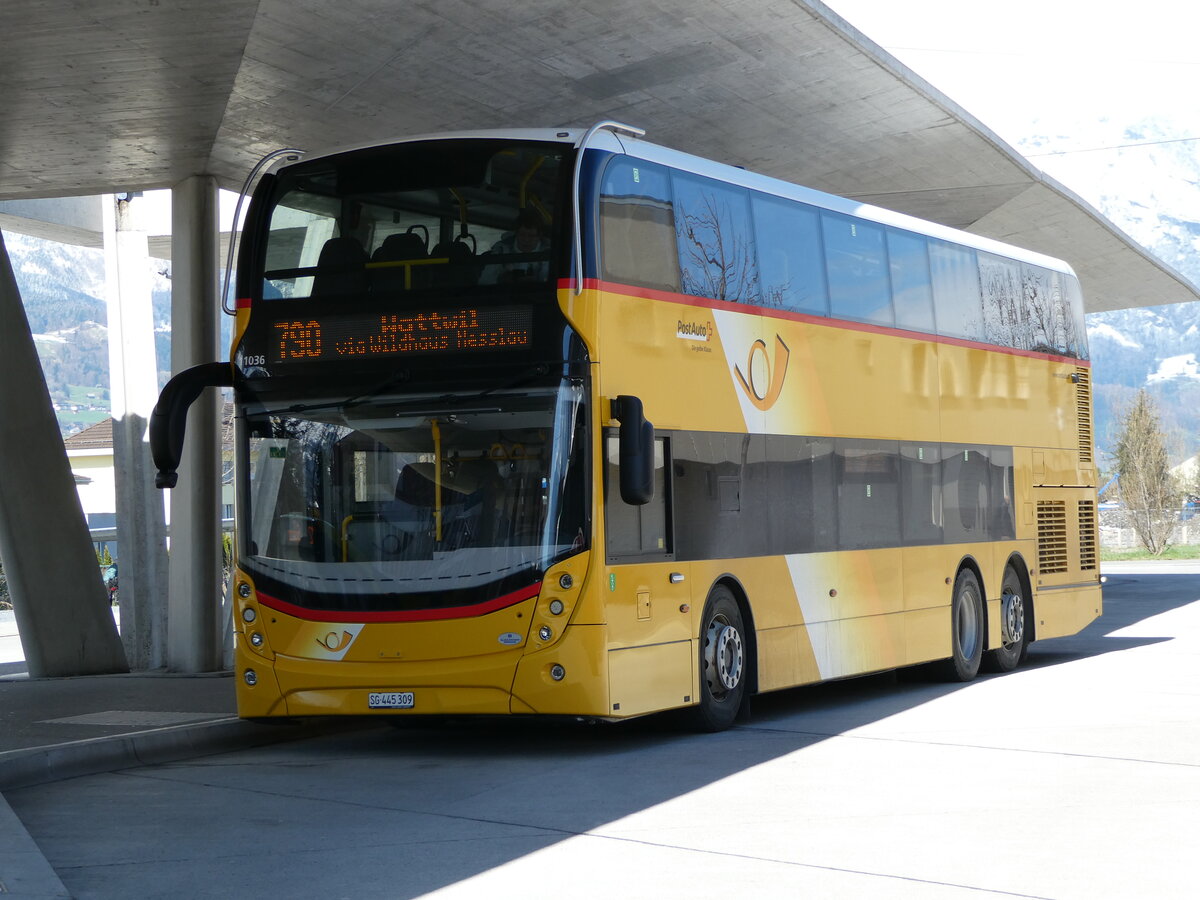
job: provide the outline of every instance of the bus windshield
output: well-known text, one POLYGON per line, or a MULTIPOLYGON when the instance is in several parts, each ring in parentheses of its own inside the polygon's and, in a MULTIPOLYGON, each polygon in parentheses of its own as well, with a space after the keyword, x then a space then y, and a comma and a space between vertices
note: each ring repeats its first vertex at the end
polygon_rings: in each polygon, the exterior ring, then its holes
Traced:
POLYGON ((411 293, 523 282, 544 283, 552 279, 557 250, 552 244, 562 174, 563 146, 489 139, 413 143, 331 156, 297 164, 281 172, 273 192, 262 256, 261 300, 370 298, 382 301, 411 293))
POLYGON ((431 396, 410 395, 330 402, 319 399, 247 404, 243 431, 248 475, 249 526, 243 536, 243 564, 247 570, 272 581, 290 602, 317 608, 403 610, 460 605, 452 596, 462 588, 482 602, 498 592, 481 590, 498 583, 510 590, 535 582, 549 564, 584 547, 586 540, 586 490, 585 387, 579 379, 565 379, 559 385, 515 391, 431 396))

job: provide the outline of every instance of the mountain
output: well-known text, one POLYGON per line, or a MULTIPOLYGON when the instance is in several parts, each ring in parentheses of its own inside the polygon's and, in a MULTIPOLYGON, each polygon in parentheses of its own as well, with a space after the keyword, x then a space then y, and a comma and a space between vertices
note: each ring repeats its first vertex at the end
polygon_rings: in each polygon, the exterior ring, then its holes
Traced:
POLYGON ((1157 404, 1170 455, 1177 462, 1194 454, 1200 447, 1200 359, 1200 304, 1193 303, 1099 313, 1088 316, 1088 335, 1093 367, 1093 386, 1097 449, 1102 455, 1110 451, 1120 427, 1121 412, 1131 404, 1139 389, 1145 389, 1157 404))
MULTIPOLYGON (((69 435, 110 415, 107 310, 105 295, 104 255, 101 250, 57 243, 7 231, 4 239, 63 435, 69 435)), ((169 262, 150 260, 150 277, 155 334, 155 348, 160 387, 170 372, 170 297, 169 262)))
MULTIPOLYGON (((1200 162, 1196 158, 1197 142, 1190 132, 1158 119, 1128 123, 1121 120, 1059 120, 1052 127, 1035 122, 1028 137, 1015 142, 1018 149, 1040 167, 1094 205, 1116 225, 1189 280, 1200 286, 1200 162)), ((1200 368, 1196 365, 1200 346, 1200 304, 1190 303, 1091 314, 1086 318, 1093 368, 1096 443, 1102 456, 1110 450, 1119 427, 1120 413, 1143 387, 1157 403, 1174 462, 1200 451, 1200 368)))

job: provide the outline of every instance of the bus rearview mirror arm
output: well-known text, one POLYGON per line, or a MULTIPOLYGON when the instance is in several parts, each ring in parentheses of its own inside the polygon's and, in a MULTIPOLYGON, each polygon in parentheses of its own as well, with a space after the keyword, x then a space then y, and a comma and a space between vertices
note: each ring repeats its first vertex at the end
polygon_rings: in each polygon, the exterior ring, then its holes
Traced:
POLYGON ((178 480, 177 470, 182 453, 188 409, 206 387, 232 387, 234 383, 234 367, 228 362, 214 362, 191 367, 173 376, 165 386, 151 414, 149 425, 149 438, 151 454, 156 467, 155 487, 159 489, 175 488, 178 480))
POLYGON ((619 487, 622 500, 629 505, 643 505, 650 502, 654 494, 654 427, 644 416, 642 401, 638 397, 622 395, 610 400, 612 418, 619 419, 620 427, 618 437, 619 459, 619 487))

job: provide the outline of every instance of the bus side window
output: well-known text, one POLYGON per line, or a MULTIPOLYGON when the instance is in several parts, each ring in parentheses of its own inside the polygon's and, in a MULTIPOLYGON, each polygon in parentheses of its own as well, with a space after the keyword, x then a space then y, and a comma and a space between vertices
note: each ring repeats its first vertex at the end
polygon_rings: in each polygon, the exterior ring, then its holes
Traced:
POLYGON ((955 446, 946 446, 943 467, 945 515, 945 538, 948 543, 988 540, 990 533, 991 492, 992 482, 987 448, 955 446))
POLYGON ((675 171, 673 178, 676 206, 675 223, 683 292, 695 296, 730 302, 761 304, 761 295, 757 255, 750 213, 749 193, 746 189, 675 171))
POLYGON ((619 448, 617 434, 613 432, 605 437, 605 500, 607 551, 609 557, 636 557, 667 556, 673 549, 668 533, 668 503, 666 475, 667 450, 665 438, 656 438, 654 454, 654 495, 649 503, 636 506, 623 503, 619 488, 619 448))
POLYGON ((828 316, 828 299, 818 213, 815 209, 793 201, 756 193, 752 197, 752 211, 758 247, 764 306, 828 316))
POLYGON ((899 448, 895 441, 859 441, 838 439, 835 443, 839 466, 838 497, 839 550, 894 546, 900 544, 899 479, 899 448))
POLYGON ((933 299, 930 281, 930 270, 926 237, 891 229, 887 230, 887 242, 892 291, 897 327, 932 334, 935 329, 933 299))
POLYGON ((981 288, 975 250, 957 246, 937 240, 929 240, 930 264, 936 315, 937 334, 977 340, 983 339, 983 323, 981 288))
POLYGON ((887 257, 882 227, 844 216, 824 213, 821 217, 833 317, 890 325, 894 323, 887 257))
POLYGON ((613 282, 674 292, 680 291, 680 278, 675 243, 675 216, 667 173, 659 167, 641 161, 618 157, 610 163, 605 173, 600 204, 600 242, 602 278, 613 282))
POLYGON ((990 492, 991 506, 989 514, 990 538, 994 540, 1012 540, 1015 536, 1014 479, 1014 464, 1012 447, 992 447, 990 451, 990 492))
POLYGON ((941 449, 939 444, 902 443, 900 461, 902 534, 905 546, 936 545, 943 542, 943 521, 941 449))

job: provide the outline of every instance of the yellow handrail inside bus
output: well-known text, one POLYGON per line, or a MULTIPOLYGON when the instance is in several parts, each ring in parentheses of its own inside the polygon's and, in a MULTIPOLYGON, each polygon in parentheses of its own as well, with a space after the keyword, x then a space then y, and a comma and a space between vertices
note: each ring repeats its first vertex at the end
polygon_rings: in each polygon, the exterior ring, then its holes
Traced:
POLYGON ((367 270, 377 269, 394 268, 403 266, 405 271, 405 290, 411 290, 412 270, 413 266, 444 264, 449 264, 449 257, 431 257, 402 260, 396 260, 369 262, 364 265, 367 270))
POLYGON ((537 171, 545 161, 546 156, 539 156, 534 162, 525 174, 520 182, 518 200, 520 208, 525 208, 526 204, 526 195, 527 185, 537 171))

